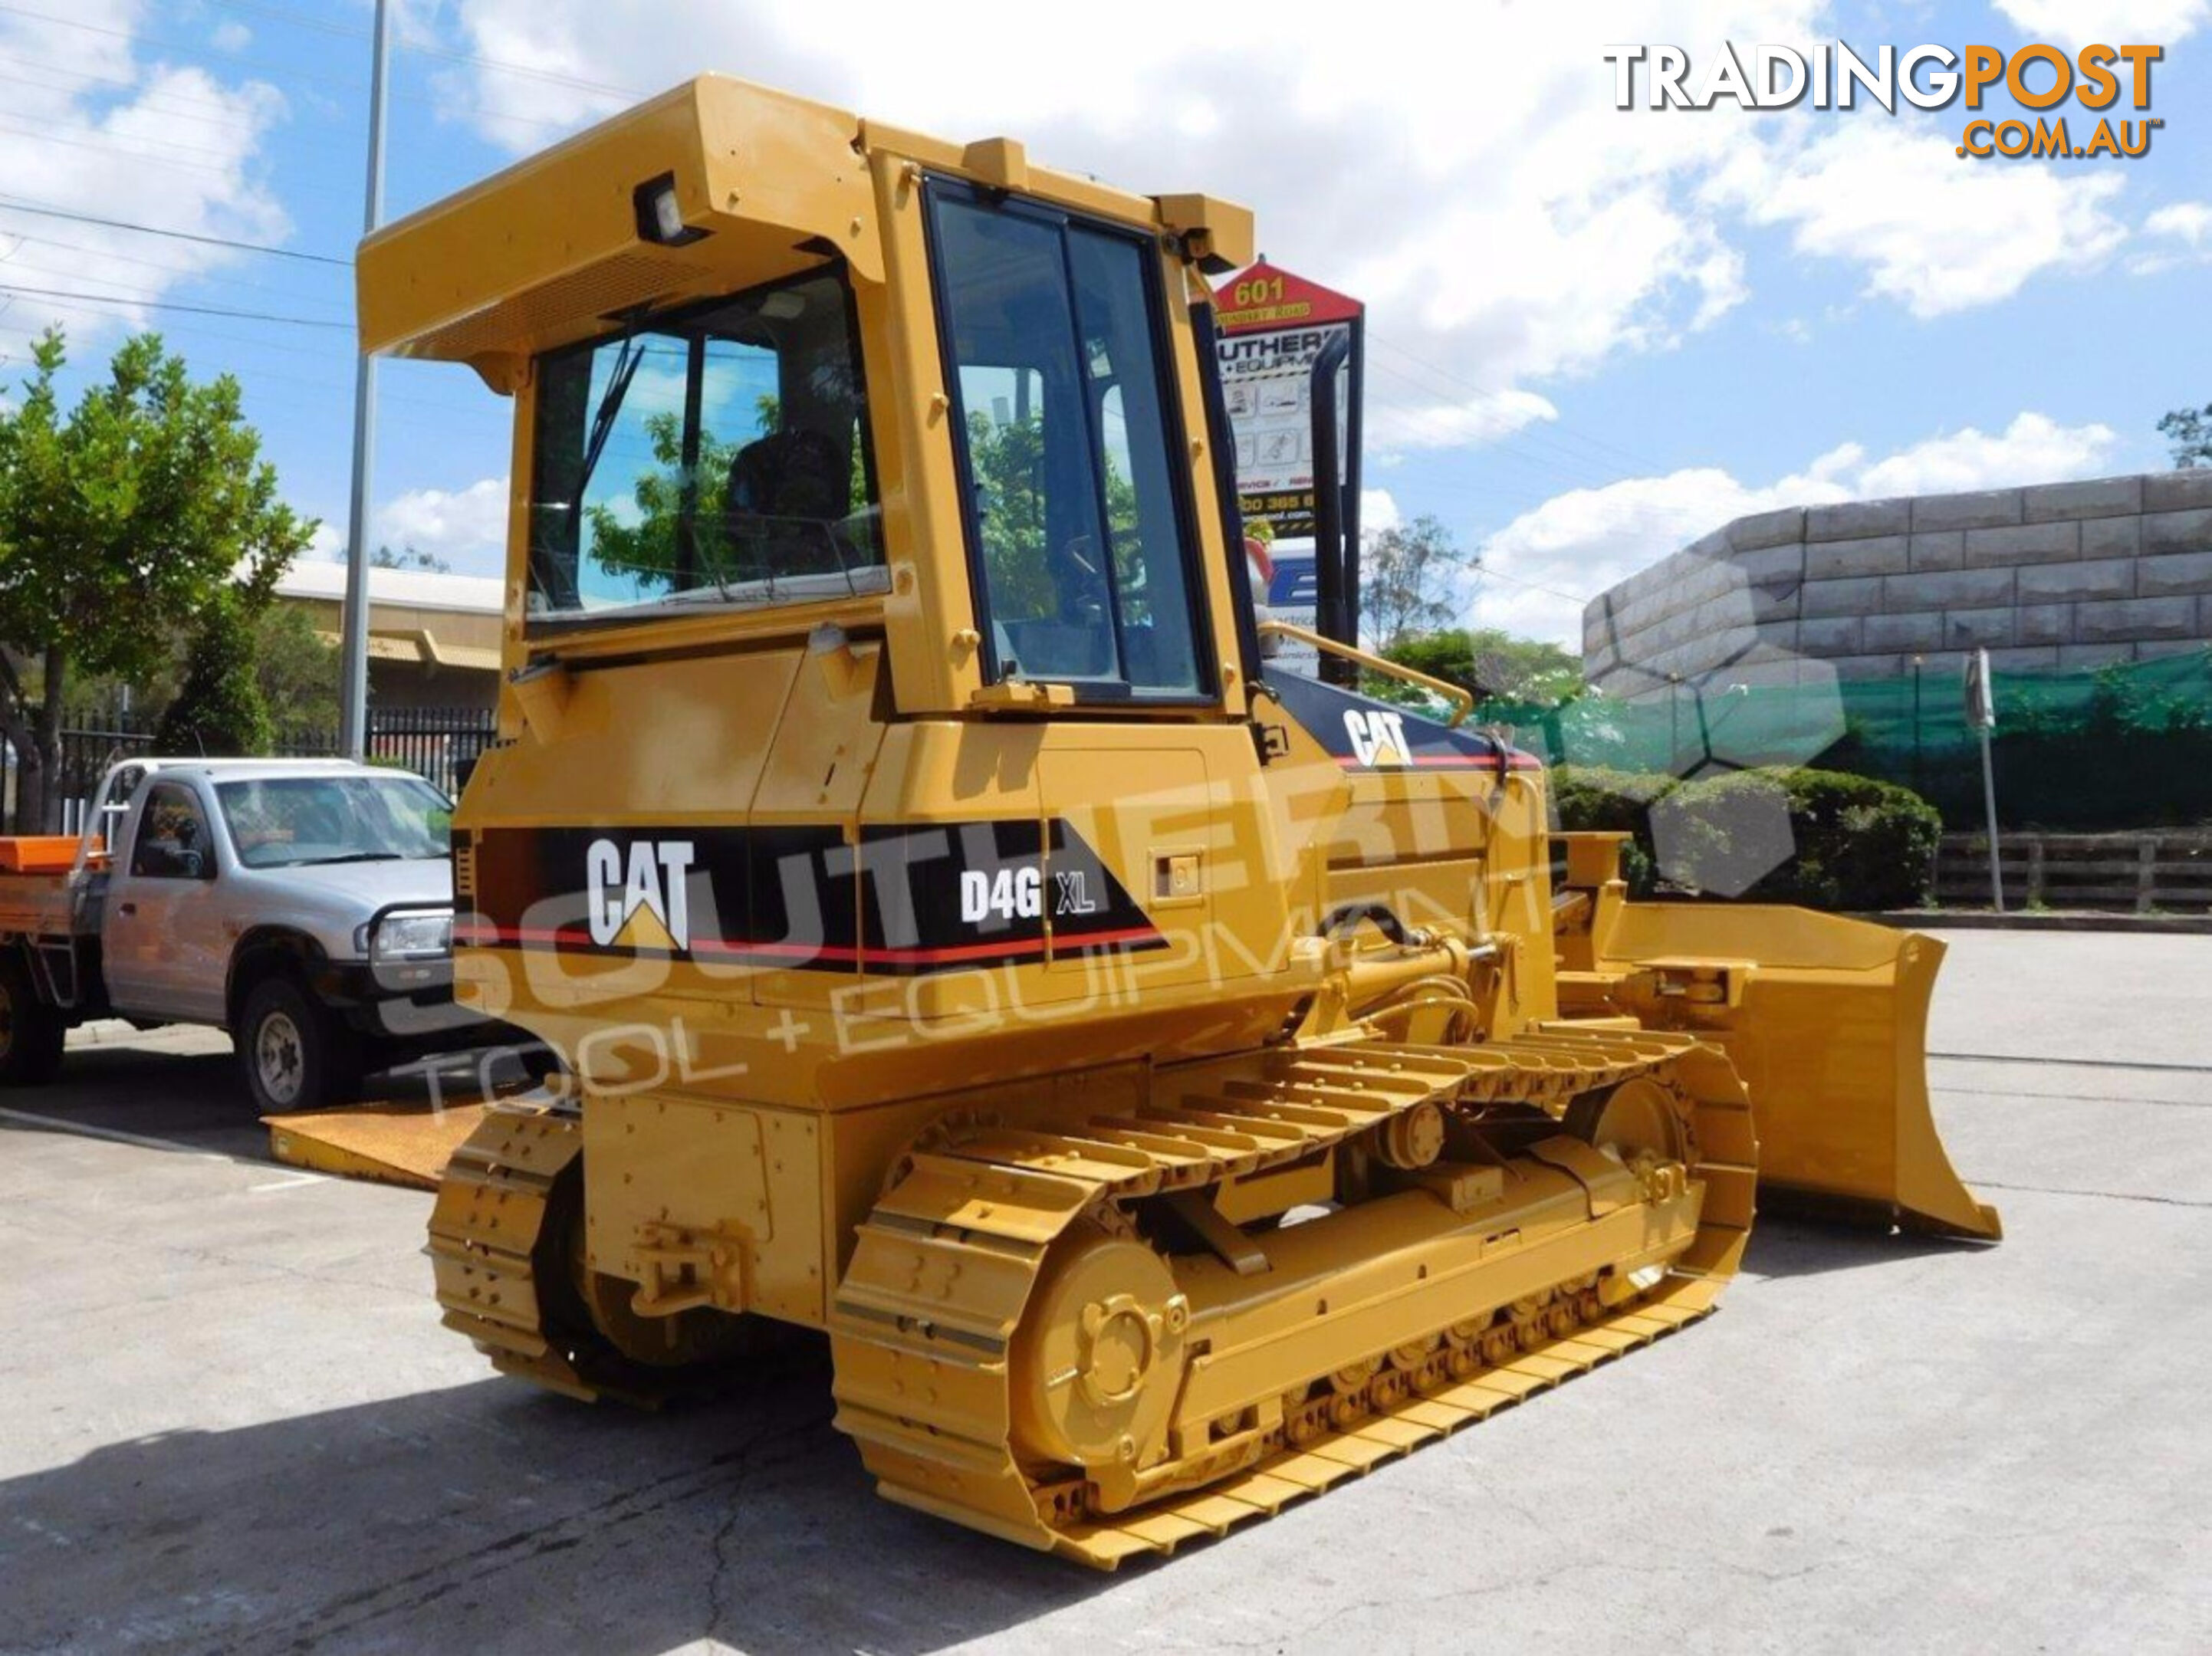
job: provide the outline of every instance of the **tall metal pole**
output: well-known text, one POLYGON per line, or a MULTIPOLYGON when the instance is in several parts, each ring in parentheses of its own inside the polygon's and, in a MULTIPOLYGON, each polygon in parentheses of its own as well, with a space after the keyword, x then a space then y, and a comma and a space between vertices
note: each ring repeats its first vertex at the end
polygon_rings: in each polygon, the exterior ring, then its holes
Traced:
POLYGON ((1997 808, 1994 781, 1992 734, 1996 722, 1993 680, 1987 649, 1977 648, 1966 660, 1966 711, 1969 725, 1978 732, 1982 764, 1993 911, 2000 914, 2005 913, 1997 808))
POLYGON ((1991 727, 1984 725, 1979 733, 1990 858, 1990 866, 1993 912, 2001 915, 2006 913, 2001 859, 2001 846, 1993 769, 1991 727))
MULTIPOLYGON (((362 353, 357 362, 346 590, 343 613, 342 655, 341 745, 349 758, 363 759, 367 743, 369 545, 374 433, 376 401, 376 363, 372 355, 362 353)), ((364 234, 374 233, 382 220, 384 203, 386 100, 389 57, 389 0, 377 0, 374 33, 364 234)))

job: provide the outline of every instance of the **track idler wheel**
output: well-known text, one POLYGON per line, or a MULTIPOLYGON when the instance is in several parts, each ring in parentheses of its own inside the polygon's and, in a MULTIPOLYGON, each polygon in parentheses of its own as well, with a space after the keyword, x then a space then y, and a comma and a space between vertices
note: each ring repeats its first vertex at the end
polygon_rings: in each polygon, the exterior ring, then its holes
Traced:
POLYGON ((1180 1386, 1189 1309, 1164 1260, 1146 1245, 1086 1222, 1063 1239, 1026 1307, 1010 1355, 1016 1439, 1025 1458, 1081 1468, 1099 1484, 1102 1507, 1116 1509, 1115 1489, 1133 1493, 1133 1474, 1164 1452, 1167 1424, 1180 1386))
POLYGON ((1671 1088, 1647 1076, 1638 1076, 1604 1091, 1584 1094, 1571 1101, 1564 1123, 1570 1132, 1601 1149, 1612 1149, 1626 1165, 1634 1168, 1640 1157, 1649 1163, 1685 1163, 1691 1160, 1686 1101, 1671 1088))

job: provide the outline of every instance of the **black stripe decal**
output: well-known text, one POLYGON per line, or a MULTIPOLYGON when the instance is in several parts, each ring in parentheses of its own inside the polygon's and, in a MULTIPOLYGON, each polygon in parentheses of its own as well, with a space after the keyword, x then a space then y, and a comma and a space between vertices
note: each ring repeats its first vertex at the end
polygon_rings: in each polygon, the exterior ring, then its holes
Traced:
POLYGON ((918 974, 1166 947, 1166 939, 1080 834, 1064 821, 991 819, 865 829, 855 846, 836 824, 738 828, 672 825, 486 829, 475 835, 475 912, 456 920, 459 944, 850 973, 918 974))

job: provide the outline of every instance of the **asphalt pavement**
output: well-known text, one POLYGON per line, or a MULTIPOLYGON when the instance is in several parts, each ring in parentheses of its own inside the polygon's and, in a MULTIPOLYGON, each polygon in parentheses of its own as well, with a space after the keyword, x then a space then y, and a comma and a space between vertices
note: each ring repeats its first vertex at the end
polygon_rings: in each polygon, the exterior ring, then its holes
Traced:
POLYGON ((1993 1250, 1765 1220, 1719 1317, 1224 1540, 1102 1577, 882 1503, 830 1421, 825 1353, 812 1343, 718 1402, 650 1415, 572 1404, 494 1377, 465 1342, 440 1328, 422 1247, 428 1198, 273 1165, 219 1036, 104 1028, 52 1089, 0 1095, 0 1650, 605 1652, 1028 1649, 1764 1651, 2203 1650, 2212 1633, 2212 1437, 2205 1428, 2212 1149, 2212 937, 1973 932, 1954 936, 1930 1035, 1939 1120, 1961 1174, 2004 1214, 2008 1240, 1993 1250))

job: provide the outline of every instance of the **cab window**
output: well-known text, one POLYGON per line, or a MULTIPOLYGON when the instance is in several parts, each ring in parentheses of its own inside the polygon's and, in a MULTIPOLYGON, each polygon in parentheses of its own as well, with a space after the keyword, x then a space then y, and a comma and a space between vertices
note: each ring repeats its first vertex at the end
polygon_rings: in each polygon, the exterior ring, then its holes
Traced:
POLYGON ((1182 447, 1164 376, 1164 333, 1157 292, 1157 249, 1147 240, 1024 203, 994 200, 965 186, 937 179, 930 187, 933 246, 977 599, 988 678, 1066 682, 1083 697, 1188 699, 1211 694, 1212 664, 1202 651, 1188 505, 1176 461, 1182 447))
POLYGON ((190 789, 173 784, 154 786, 143 808, 130 870, 134 877, 209 879, 215 876, 214 855, 204 816, 196 796, 190 789))
POLYGON ((886 590, 864 388, 849 293, 840 271, 768 285, 549 355, 540 362, 530 515, 528 607, 533 621, 573 621, 683 606, 749 607, 837 597, 886 590))

